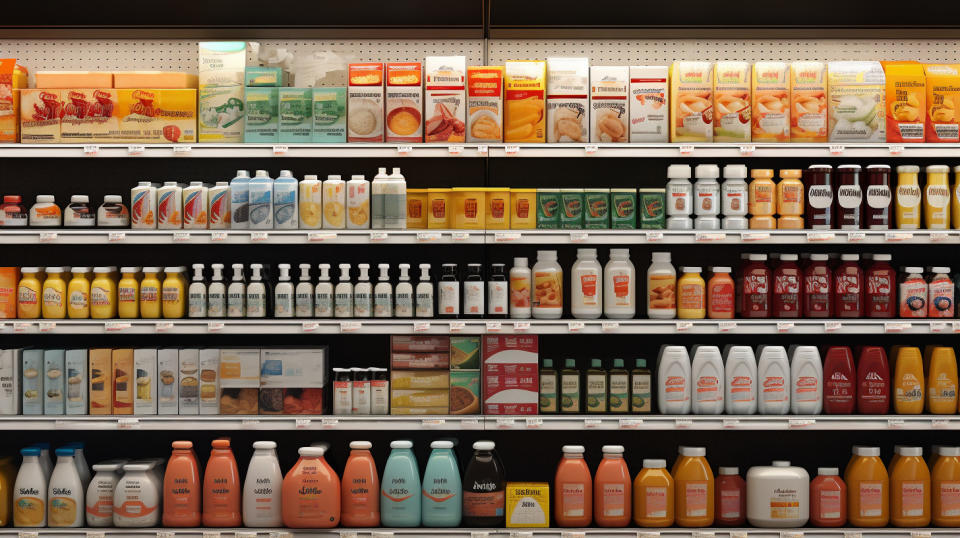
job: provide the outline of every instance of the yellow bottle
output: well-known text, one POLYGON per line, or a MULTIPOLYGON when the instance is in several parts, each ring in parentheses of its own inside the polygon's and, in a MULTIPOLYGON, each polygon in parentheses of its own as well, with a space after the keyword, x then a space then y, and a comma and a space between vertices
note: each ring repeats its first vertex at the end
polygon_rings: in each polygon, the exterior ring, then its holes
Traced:
POLYGON ((165 278, 162 285, 162 305, 163 317, 169 319, 176 319, 183 318, 185 314, 185 283, 186 281, 181 272, 183 268, 179 267, 164 267, 165 278))
POLYGON ((929 525, 931 517, 931 479, 929 470, 922 456, 922 447, 901 447, 900 456, 890 470, 890 490, 891 494, 890 511, 890 523, 897 527, 925 527, 929 525))
POLYGON ((958 377, 956 356, 952 347, 938 347, 932 349, 929 361, 927 380, 927 412, 934 414, 953 414, 957 412, 957 389, 958 377))
POLYGON ((960 229, 960 165, 958 165, 953 168, 954 174, 954 182, 951 191, 951 221, 953 229, 960 229))
POLYGON ((700 273, 701 267, 682 267, 683 275, 677 280, 677 314, 679 319, 703 319, 706 315, 705 282, 700 273))
POLYGON ((685 447, 684 459, 676 467, 676 472, 672 473, 675 480, 675 524, 682 527, 708 527, 712 525, 714 520, 714 476, 710 466, 705 457, 706 450, 702 447, 685 447))
POLYGON ((22 274, 18 287, 17 296, 17 317, 21 319, 37 319, 41 317, 41 308, 42 286, 38 276, 40 270, 39 267, 24 267, 20 269, 22 274))
POLYGON ((156 319, 161 317, 161 282, 158 276, 162 268, 158 267, 144 267, 143 270, 144 275, 140 283, 139 305, 140 307, 140 317, 146 319, 156 319))
POLYGON ((919 414, 923 412, 925 397, 925 379, 922 355, 919 348, 903 346, 892 352, 896 358, 893 382, 894 390, 894 413, 899 414, 919 414))
POLYGON ((72 276, 67 288, 67 314, 70 319, 86 319, 90 317, 90 282, 87 277, 87 273, 90 271, 90 267, 73 267, 71 270, 72 276))
POLYGON ((648 459, 643 462, 644 466, 633 482, 633 520, 636 525, 642 527, 670 527, 674 524, 675 481, 665 468, 665 460, 648 459))
POLYGON ((945 165, 931 165, 926 167, 926 182, 923 199, 924 222, 927 229, 948 229, 950 225, 950 206, 949 167, 945 165))
POLYGON ((940 454, 932 468, 932 521, 935 526, 942 527, 960 527, 960 512, 957 501, 960 496, 960 447, 940 447, 940 454))
POLYGON ((112 319, 117 317, 117 285, 111 274, 113 269, 109 267, 94 267, 95 279, 91 282, 90 303, 91 318, 96 319, 112 319))
POLYGON ((854 455, 853 459, 847 467, 844 478, 847 488, 848 521, 851 526, 858 527, 881 527, 886 526, 889 520, 889 477, 887 471, 879 457, 880 451, 878 447, 854 446, 853 451, 854 455))
POLYGON ((901 165, 896 168, 898 175, 895 200, 895 224, 898 229, 914 230, 919 228, 921 220, 921 192, 918 179, 919 171, 919 166, 913 165, 901 165))
POLYGON ((47 276, 43 283, 42 292, 42 314, 44 319, 63 319, 66 317, 67 285, 62 275, 64 271, 64 267, 46 267, 45 270, 47 276))
POLYGON ((121 267, 122 277, 118 283, 117 290, 117 297, 118 317, 122 319, 135 319, 139 317, 139 285, 136 276, 140 269, 139 267, 121 267))
POLYGON ((774 174, 773 169, 753 169, 751 173, 751 181, 748 188, 748 210, 751 216, 749 223, 749 229, 776 229, 776 219, 772 216, 777 213, 777 205, 776 186, 773 180, 774 174))

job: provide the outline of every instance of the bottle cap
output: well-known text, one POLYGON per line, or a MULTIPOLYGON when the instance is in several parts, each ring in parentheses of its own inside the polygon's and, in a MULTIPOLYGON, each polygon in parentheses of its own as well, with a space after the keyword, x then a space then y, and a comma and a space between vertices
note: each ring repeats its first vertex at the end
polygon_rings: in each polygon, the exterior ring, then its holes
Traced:
POLYGON ((71 198, 71 203, 88 203, 90 198, 86 195, 72 195, 71 198))
POLYGON ((859 255, 857 254, 842 254, 841 256, 841 260, 844 261, 859 261, 859 255))
POLYGON ((844 169, 853 172, 858 172, 863 168, 859 165, 855 164, 842 164, 837 167, 838 171, 844 169))
POLYGON ((368 450, 372 448, 372 443, 368 441, 353 441, 349 443, 349 448, 353 449, 362 450, 368 450))
POLYGON ((772 466, 775 467, 787 467, 791 466, 789 461, 780 460, 776 460, 772 462, 772 466))
POLYGON ((739 475, 739 468, 734 466, 735 467, 719 467, 719 475, 739 475))
POLYGON ((322 447, 316 447, 312 446, 310 447, 302 447, 298 449, 298 454, 302 456, 311 457, 321 457, 325 454, 326 448, 322 447))
POLYGON ((452 441, 446 440, 437 440, 439 441, 434 441, 430 443, 430 448, 435 449, 452 449, 454 445, 452 441))
POLYGON ((839 469, 836 467, 819 467, 817 473, 821 476, 835 476, 839 475, 839 469))
POLYGON ((480 451, 492 451, 495 447, 495 443, 492 441, 478 441, 473 444, 473 449, 480 451))
POLYGON ((715 179, 719 178, 720 172, 719 166, 715 164, 701 164, 696 166, 695 171, 695 177, 698 179, 715 179))
POLYGON ((602 448, 602 453, 607 454, 621 454, 625 452, 624 446, 620 445, 603 445, 602 448))
POLYGON ((702 271, 702 267, 691 266, 687 266, 682 268, 683 273, 699 273, 702 271))
POLYGON ((920 170, 920 167, 916 165, 899 165, 896 169, 897 173, 909 173, 918 174, 920 170))
POLYGON ((773 169, 753 169, 750 174, 752 179, 771 179, 774 177, 774 173, 773 169))
POLYGON ((691 167, 686 164, 674 164, 668 166, 667 173, 668 179, 689 179, 691 176, 691 167))
POLYGON ((796 254, 781 254, 780 256, 780 260, 783 261, 797 261, 800 257, 796 254))
POLYGON ((799 169, 780 169, 780 178, 785 179, 800 179, 803 172, 799 169))
POLYGON ((928 165, 925 170, 927 174, 936 173, 948 174, 950 170, 949 166, 945 165, 928 165))
POLYGON ((766 261, 767 259, 767 255, 765 254, 749 254, 748 259, 751 261, 766 261))
POLYGON ((729 165, 725 165, 723 169, 723 175, 725 179, 743 179, 747 177, 747 172, 748 170, 746 165, 738 164, 731 164, 729 165))
POLYGON ((583 454, 585 451, 585 447, 582 445, 564 445, 562 448, 562 452, 565 454, 583 454))
POLYGON ((932 272, 937 274, 942 273, 949 273, 950 271, 950 267, 940 266, 935 266, 933 267, 932 268, 932 272))
POLYGON ((395 449, 412 449, 413 445, 412 441, 406 440, 395 440, 390 443, 390 448, 395 449))
POLYGON ((121 203, 123 198, 119 195, 105 195, 104 198, 104 203, 107 204, 114 204, 121 203))
POLYGON ((923 453, 922 447, 901 447, 900 456, 905 457, 922 457, 923 453))
POLYGON ((274 449, 277 447, 277 443, 273 441, 257 441, 252 444, 254 449, 274 449))
POLYGON ((39 203, 52 203, 55 201, 55 197, 52 195, 38 195, 36 198, 36 202, 39 203))
POLYGON ((642 468, 658 469, 662 469, 666 467, 666 459, 642 459, 642 468))
POLYGON ((873 260, 876 261, 891 261, 892 259, 892 255, 888 254, 874 254, 873 256, 873 260))
POLYGON ((528 267, 528 259, 524 257, 516 257, 513 259, 514 267, 517 267, 524 268, 528 267))

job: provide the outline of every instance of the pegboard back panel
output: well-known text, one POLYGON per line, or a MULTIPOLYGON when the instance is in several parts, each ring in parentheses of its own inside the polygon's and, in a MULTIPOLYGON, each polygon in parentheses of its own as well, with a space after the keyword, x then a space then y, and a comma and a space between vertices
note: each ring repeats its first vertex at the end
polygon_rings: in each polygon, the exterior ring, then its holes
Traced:
POLYGON ((592 65, 663 65, 678 60, 718 61, 723 60, 747 61, 850 60, 912 60, 935 63, 960 63, 960 40, 886 40, 864 39, 859 40, 817 39, 777 40, 709 40, 687 39, 633 40, 521 40, 489 39, 488 44, 488 63, 492 65, 502 64, 506 60, 521 59, 544 59, 551 56, 589 57, 592 65))

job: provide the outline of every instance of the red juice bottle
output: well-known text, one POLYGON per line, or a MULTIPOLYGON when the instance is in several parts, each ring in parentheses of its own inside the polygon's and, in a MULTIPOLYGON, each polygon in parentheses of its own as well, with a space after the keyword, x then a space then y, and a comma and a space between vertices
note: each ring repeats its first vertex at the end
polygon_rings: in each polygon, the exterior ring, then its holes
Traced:
POLYGON ((856 372, 854 367, 853 354, 851 348, 847 346, 834 346, 829 348, 824 359, 824 414, 852 414, 856 404, 856 372))
POLYGON ((865 274, 866 285, 865 312, 866 316, 872 318, 894 318, 897 308, 897 300, 896 293, 897 289, 896 272, 890 263, 891 254, 874 254, 872 263, 865 274))
POLYGON ((834 296, 836 316, 840 318, 858 318, 863 317, 864 309, 864 274, 862 269, 859 265, 859 254, 843 254, 841 257, 842 263, 837 269, 834 276, 834 296))
POLYGON ((828 318, 833 316, 833 297, 831 292, 833 281, 832 271, 827 263, 828 255, 824 254, 812 254, 808 266, 804 272, 803 279, 803 307, 804 316, 810 318, 828 318))
POLYGON ((867 166, 866 173, 866 191, 862 210, 864 229, 890 229, 890 208, 893 197, 890 183, 891 169, 890 165, 881 165, 876 164, 867 166))
POLYGON ((846 486, 839 474, 839 468, 819 468, 817 477, 810 484, 810 524, 816 527, 840 527, 846 523, 846 503, 847 499, 846 486))
POLYGON ((716 481, 715 506, 715 523, 722 527, 738 527, 744 525, 746 518, 746 485, 744 479, 739 476, 739 467, 720 467, 716 481))
POLYGON ((833 216, 834 194, 831 182, 832 170, 832 165, 811 165, 803 174, 803 181, 807 188, 806 222, 810 229, 831 229, 835 227, 835 222, 833 216))
POLYGON ((772 299, 773 305, 773 318, 799 318, 803 307, 802 291, 803 285, 803 272, 797 263, 798 254, 781 254, 780 263, 773 272, 774 292, 772 299))
POLYGON ((857 409, 860 414, 885 414, 889 413, 891 388, 890 375, 890 368, 884 348, 879 346, 866 346, 861 351, 858 362, 857 369, 858 388, 857 393, 857 409))
POLYGON ((770 269, 766 266, 767 254, 750 254, 747 263, 742 269, 743 277, 743 288, 742 295, 741 316, 745 318, 769 318, 771 313, 771 303, 772 275, 770 269))

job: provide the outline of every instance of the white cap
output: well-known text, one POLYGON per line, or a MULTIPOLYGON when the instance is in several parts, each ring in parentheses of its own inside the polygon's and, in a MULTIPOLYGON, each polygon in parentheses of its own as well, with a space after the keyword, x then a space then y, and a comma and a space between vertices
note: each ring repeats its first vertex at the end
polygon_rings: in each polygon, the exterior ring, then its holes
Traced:
POLYGON ((690 266, 685 266, 687 267, 682 267, 681 270, 685 273, 699 273, 702 271, 702 267, 690 266))
POLYGON ((562 452, 565 454, 583 454, 585 451, 585 447, 581 445, 564 445, 562 448, 562 452))
POLYGON ((680 452, 682 456, 691 457, 706 457, 706 447, 682 447, 681 452, 680 452))
POLYGON ((854 446, 852 450, 853 455, 857 456, 866 457, 880 457, 880 448, 878 447, 854 446))
POLYGON ((698 179, 718 179, 720 174, 719 166, 714 164, 701 164, 696 166, 695 171, 695 177, 698 179))
POLYGON ((900 165, 895 169, 899 173, 919 173, 920 167, 916 165, 900 165))
POLYGON ((772 466, 775 467, 789 467, 790 465, 790 461, 780 460, 776 460, 772 462, 772 466))
POLYGON ((452 449, 454 445, 453 441, 445 440, 437 440, 430 443, 430 448, 435 449, 452 449))
POLYGON ((666 459, 642 459, 642 467, 645 468, 661 469, 666 467, 666 459))
MULTIPOLYGON (((236 177, 249 177, 249 171, 247 170, 237 170, 236 173, 236 177)), ((146 182, 141 182, 144 183, 148 183, 146 182)))
POLYGON ((279 176, 280 177, 293 177, 293 175, 291 171, 289 170, 281 170, 279 176))
POLYGON ((485 451, 489 451, 494 450, 496 444, 492 441, 478 441, 474 442, 472 446, 474 450, 485 451))
POLYGON ((36 198, 36 202, 39 203, 52 203, 55 201, 55 197, 52 195, 38 195, 36 198))
POLYGON ((330 180, 336 181, 340 181, 342 180, 340 175, 332 174, 334 175, 328 175, 327 177, 327 181, 332 181, 330 180))
POLYGON ((751 261, 766 261, 767 259, 767 255, 765 254, 749 254, 748 259, 751 261))
POLYGON ((309 180, 314 181, 318 179, 318 176, 314 174, 309 174, 304 176, 304 181, 309 180))
POLYGON ((258 178, 269 177, 268 171, 264 170, 256 170, 255 175, 258 178))
POLYGON ((254 449, 274 449, 277 447, 277 443, 273 441, 257 441, 252 444, 254 449))
POLYGON ((390 448, 395 449, 412 449, 413 445, 412 441, 406 440, 395 440, 390 443, 390 448))
MULTIPOLYGON (((162 270, 161 269, 160 267, 153 266, 149 266, 147 267, 143 267, 142 271, 145 273, 158 273, 162 270)), ((76 269, 78 268, 73 268, 76 269)))
POLYGON ((686 164, 674 164, 668 166, 667 173, 668 179, 689 179, 691 176, 691 167, 686 164))
POLYGON ((610 254, 611 258, 614 257, 620 257, 629 258, 629 253, 630 253, 629 249, 625 248, 610 248, 610 254))
POLYGON ((70 199, 71 203, 88 203, 90 198, 86 195, 72 195, 70 199))
POLYGON ((198 187, 203 186, 203 182, 201 181, 191 181, 189 184, 190 187, 198 187))
POLYGON ((624 446, 620 445, 603 445, 602 448, 602 453, 618 454, 622 454, 625 450, 624 446))
POLYGON ((848 169, 855 170, 859 171, 862 167, 860 165, 854 164, 843 164, 838 166, 838 170, 843 169, 848 169))
POLYGON ((892 259, 892 255, 890 254, 873 254, 873 260, 876 261, 891 261, 892 259))
POLYGON ((719 475, 739 475, 739 467, 719 467, 719 475))
POLYGON ((830 257, 826 254, 811 254, 810 256, 810 260, 815 261, 827 261, 830 257))
POLYGON ((23 273, 37 273, 40 271, 39 267, 21 267, 20 271, 23 273))
POLYGON ((909 447, 905 446, 900 449, 900 456, 905 457, 922 457, 923 451, 921 447, 909 447))
POLYGON ((122 201, 122 196, 118 195, 105 195, 104 198, 104 203, 121 203, 122 201))
POLYGON ((349 448, 353 449, 362 450, 368 450, 372 448, 372 443, 368 441, 353 441, 349 443, 349 448))
POLYGON ((923 273, 923 271, 922 267, 911 266, 908 266, 904 268, 907 273, 923 273))
POLYGON ((933 267, 932 268, 932 272, 935 273, 947 273, 951 272, 949 267, 939 266, 935 266, 933 267))
POLYGON ((780 255, 780 260, 783 261, 797 261, 799 258, 797 254, 792 254, 786 253, 780 255))
POLYGON ((313 457, 322 457, 327 449, 323 447, 317 447, 311 446, 309 447, 302 447, 298 449, 298 454, 302 456, 313 457))
POLYGON ((366 176, 357 174, 358 175, 351 175, 351 180, 365 180, 365 177, 366 176))
POLYGON ((956 457, 960 456, 960 447, 952 446, 941 446, 938 455, 942 457, 956 457))
POLYGON ((671 252, 652 252, 652 261, 657 262, 671 262, 671 252))
MULTIPOLYGON (((528 267, 528 259, 524 257, 515 257, 513 261, 515 267, 528 267)), ((421 264, 422 268, 423 264, 421 264)))
POLYGON ((51 267, 45 267, 45 272, 50 273, 60 273, 64 272, 64 267, 60 266, 55 266, 51 267))
POLYGON ((949 166, 945 165, 930 165, 926 167, 926 173, 942 173, 947 174, 950 170, 949 166))
POLYGON ((748 170, 746 165, 738 164, 730 164, 724 166, 723 171, 723 177, 726 179, 745 179, 748 174, 748 170))
POLYGON ((95 273, 104 274, 109 273, 111 272, 111 268, 106 266, 97 266, 99 267, 94 267, 93 272, 95 273))
POLYGON ((839 475, 839 469, 836 467, 818 467, 818 475, 825 476, 835 476, 839 475))
POLYGON ((872 164, 865 167, 869 170, 874 169, 884 169, 888 170, 891 168, 889 165, 883 164, 872 164))
POLYGON ((178 186, 177 182, 175 181, 167 181, 163 182, 163 184, 164 187, 174 187, 178 186))
MULTIPOLYGON (((180 267, 176 266, 168 266, 163 268, 164 273, 170 274, 172 273, 176 273, 180 271, 180 267)), ((95 267, 94 272, 97 272, 96 269, 95 267)))
POLYGON ((545 260, 557 260, 557 250, 537 250, 537 256, 538 260, 542 259, 545 260))
MULTIPOLYGON (((597 253, 597 248, 578 248, 577 253, 578 257, 582 255, 592 257, 596 257, 597 253)), ((611 255, 613 254, 611 249, 611 255)))
POLYGON ((710 268, 712 272, 717 273, 730 273, 732 270, 732 268, 728 266, 716 266, 710 268))
POLYGON ((841 260, 844 261, 858 261, 859 259, 859 255, 857 254, 842 254, 841 256, 841 260))

